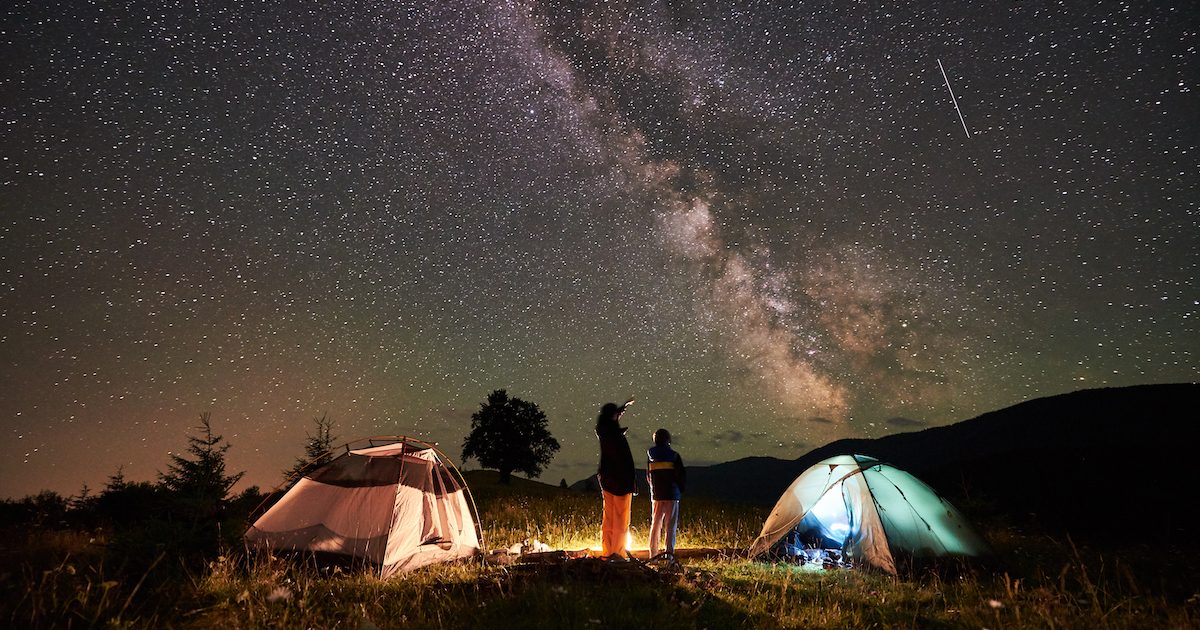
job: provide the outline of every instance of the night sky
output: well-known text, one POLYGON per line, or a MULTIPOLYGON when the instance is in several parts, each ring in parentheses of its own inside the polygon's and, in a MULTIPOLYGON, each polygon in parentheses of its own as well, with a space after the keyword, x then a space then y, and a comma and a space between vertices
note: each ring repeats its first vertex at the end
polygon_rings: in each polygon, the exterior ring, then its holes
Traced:
POLYGON ((562 448, 541 480, 573 482, 594 473, 599 454, 592 427, 601 404, 638 398, 624 420, 636 455, 665 426, 688 465, 759 456, 793 459, 836 438, 872 437, 957 422, 1030 399, 1088 388, 1196 380, 1200 365, 1198 265, 1200 256, 1200 11, 1194 2, 994 1, 852 2, 482 0, 18 3, 4 11, 0 35, 0 450, 0 497, 100 489, 120 469, 128 481, 154 481, 206 413, 228 443, 229 472, 248 471, 241 484, 273 488, 302 452, 315 418, 328 415, 340 440, 399 433, 432 442, 457 462, 472 414, 496 388, 540 406, 562 448))

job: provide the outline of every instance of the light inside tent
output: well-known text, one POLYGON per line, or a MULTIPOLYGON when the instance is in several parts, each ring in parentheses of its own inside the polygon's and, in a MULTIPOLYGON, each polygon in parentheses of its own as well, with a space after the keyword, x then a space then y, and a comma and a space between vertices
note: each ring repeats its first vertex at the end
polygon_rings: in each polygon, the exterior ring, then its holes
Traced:
POLYGON ((811 515, 820 523, 823 535, 836 541, 840 544, 844 543, 850 533, 850 528, 845 499, 843 497, 843 482, 838 482, 823 494, 810 511, 811 515))

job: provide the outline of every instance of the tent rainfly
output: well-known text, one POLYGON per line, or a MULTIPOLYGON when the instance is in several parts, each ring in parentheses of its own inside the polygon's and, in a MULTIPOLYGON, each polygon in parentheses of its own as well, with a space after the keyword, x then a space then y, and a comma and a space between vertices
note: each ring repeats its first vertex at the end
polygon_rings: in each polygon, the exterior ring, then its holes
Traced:
POLYGON ((896 573, 893 552, 904 552, 913 556, 981 556, 991 553, 990 547, 970 526, 956 509, 927 485, 912 475, 893 466, 864 455, 839 455, 819 462, 802 473, 788 488, 775 506, 750 550, 750 556, 755 557, 768 552, 788 534, 795 532, 796 538, 828 548, 840 548, 847 559, 892 574, 896 573))
POLYGON ((432 446, 402 437, 399 442, 349 451, 305 476, 247 530, 245 538, 250 547, 286 551, 307 552, 368 561, 379 567, 383 578, 423 566, 476 555, 480 546, 476 528, 462 486, 432 446))

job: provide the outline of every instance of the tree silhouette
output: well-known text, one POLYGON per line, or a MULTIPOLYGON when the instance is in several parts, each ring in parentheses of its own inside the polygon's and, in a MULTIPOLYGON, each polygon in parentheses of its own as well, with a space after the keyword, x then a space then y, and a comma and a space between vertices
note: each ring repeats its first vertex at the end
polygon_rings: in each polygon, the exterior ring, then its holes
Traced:
POLYGON ((538 477, 560 447, 546 427, 547 418, 537 405, 517 398, 509 398, 505 390, 495 390, 472 418, 470 435, 464 440, 462 455, 464 461, 471 458, 477 459, 482 467, 499 470, 501 484, 508 484, 512 472, 520 472, 532 477, 538 477))
MULTIPOLYGON (((164 557, 179 558, 184 562, 179 565, 161 565, 162 570, 173 571, 180 567, 192 566, 216 556, 224 546, 235 544, 244 529, 228 523, 228 497, 231 489, 245 473, 227 474, 225 456, 230 447, 211 427, 210 414, 206 412, 200 415, 199 436, 189 435, 186 454, 171 454, 167 471, 159 473, 158 493, 163 505, 161 517, 150 518, 133 527, 119 532, 110 543, 114 554, 130 558, 138 570, 152 571, 164 557)), ((126 486, 122 478, 112 479, 114 487, 126 486)))
POLYGON ((160 483, 176 500, 177 514, 189 520, 198 521, 213 520, 224 505, 229 492, 244 473, 226 475, 225 454, 230 447, 228 443, 221 445, 222 436, 214 435, 210 421, 210 413, 201 413, 200 437, 189 436, 188 452, 195 459, 189 459, 182 455, 172 454, 167 473, 160 473, 160 483))
POLYGON ((165 495, 163 487, 148 481, 140 482, 130 482, 126 479, 121 465, 94 499, 94 508, 97 518, 102 525, 123 528, 138 522, 161 516, 165 495))
POLYGON ((313 418, 316 425, 316 434, 306 433, 308 439, 305 449, 305 456, 297 459, 293 467, 283 472, 285 479, 289 480, 289 487, 299 481, 301 472, 306 471, 312 472, 335 458, 331 452, 334 442, 339 437, 332 434, 333 422, 327 418, 327 413, 319 418, 313 418))

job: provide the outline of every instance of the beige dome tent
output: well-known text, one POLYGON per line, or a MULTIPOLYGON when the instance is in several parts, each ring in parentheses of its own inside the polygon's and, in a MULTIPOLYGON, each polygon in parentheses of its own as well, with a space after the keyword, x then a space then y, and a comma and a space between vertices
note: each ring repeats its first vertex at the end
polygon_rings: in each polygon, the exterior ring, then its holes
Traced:
POLYGON ((810 467, 791 484, 775 506, 750 550, 751 558, 769 551, 786 536, 840 550, 852 562, 896 574, 893 552, 902 552, 915 556, 978 556, 990 553, 990 548, 955 508, 928 486, 909 473, 865 455, 842 455, 829 458, 810 467))
POLYGON ((379 566, 383 578, 430 564, 474 556, 480 547, 477 531, 464 492, 464 488, 431 445, 405 438, 392 438, 400 440, 389 444, 353 450, 347 445, 347 452, 304 477, 248 529, 245 538, 249 546, 274 550, 308 552, 365 560, 379 566))

